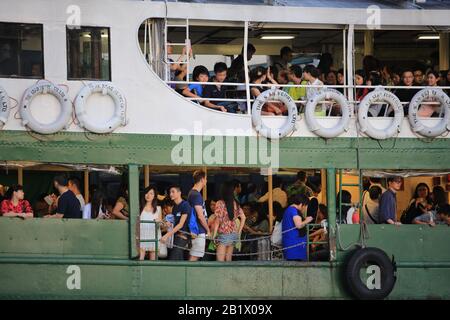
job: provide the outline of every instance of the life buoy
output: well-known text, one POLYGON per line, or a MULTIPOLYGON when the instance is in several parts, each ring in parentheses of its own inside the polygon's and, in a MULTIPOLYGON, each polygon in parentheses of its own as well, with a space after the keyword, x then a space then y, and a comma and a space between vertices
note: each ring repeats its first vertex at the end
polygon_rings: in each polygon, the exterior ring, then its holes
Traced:
POLYGON ((76 98, 74 103, 75 107, 76 116, 80 123, 80 126, 83 127, 89 131, 96 133, 108 133, 113 131, 120 126, 126 125, 126 99, 119 89, 118 89, 110 82, 92 82, 89 83, 81 89, 76 98), (104 95, 109 95, 114 100, 115 106, 114 116, 104 123, 99 123, 88 118, 85 108, 88 97, 94 93, 100 93, 104 95))
POLYGON ((370 247, 372 248, 367 248, 357 249, 350 257, 345 268, 345 279, 347 287, 354 296, 359 299, 383 299, 387 297, 393 289, 396 281, 396 265, 393 259, 391 260, 382 249, 370 247), (368 278, 364 281, 361 278, 361 274, 363 274, 368 278), (361 273, 362 269, 366 269, 362 273, 361 273))
POLYGON ((409 121, 413 131, 418 133, 423 136, 428 137, 436 137, 442 134, 448 130, 450 130, 450 99, 446 93, 440 89, 436 88, 427 88, 421 90, 415 94, 411 101, 409 105, 409 111, 408 115, 409 121), (426 125, 422 122, 417 114, 421 104, 425 99, 430 99, 430 98, 434 99, 440 102, 441 106, 444 110, 444 117, 440 120, 439 124, 434 127, 430 127, 426 125))
POLYGON ((292 98, 287 92, 273 88, 261 93, 255 100, 252 107, 252 121, 256 131, 263 136, 270 139, 278 139, 284 137, 295 129, 297 118, 297 107, 292 98), (268 100, 277 100, 283 102, 286 106, 288 110, 288 118, 282 127, 274 129, 275 128, 270 128, 263 124, 261 116, 261 112, 264 105, 268 100))
POLYGON ((344 95, 335 89, 330 89, 328 88, 321 91, 308 100, 305 110, 305 119, 308 126, 310 130, 319 136, 326 138, 333 138, 338 136, 344 132, 348 131, 349 126, 351 117, 353 113, 353 108, 348 102, 344 95), (335 126, 328 128, 323 126, 319 124, 315 116, 315 108, 319 102, 326 99, 331 99, 335 101, 340 105, 342 112, 342 116, 339 122, 335 126))
POLYGON ((6 91, 0 85, 0 130, 1 130, 8 120, 10 112, 10 106, 9 97, 6 91))
POLYGON ((358 121, 360 125, 360 131, 375 139, 383 140, 392 137, 400 131, 401 126, 404 115, 403 107, 397 96, 390 92, 383 89, 376 89, 365 96, 358 106, 358 121), (386 129, 380 129, 373 127, 369 121, 368 113, 369 107, 375 102, 387 102, 394 110, 394 117, 392 122, 386 129))
POLYGON ((48 81, 41 81, 36 84, 28 88, 25 92, 22 99, 19 111, 21 116, 23 125, 28 127, 34 131, 43 134, 53 134, 67 127, 68 123, 72 116, 72 104, 67 93, 60 87, 48 81), (57 118, 54 122, 47 124, 43 124, 38 121, 32 116, 30 107, 33 99, 39 94, 51 94, 58 100, 61 106, 61 110, 57 118))

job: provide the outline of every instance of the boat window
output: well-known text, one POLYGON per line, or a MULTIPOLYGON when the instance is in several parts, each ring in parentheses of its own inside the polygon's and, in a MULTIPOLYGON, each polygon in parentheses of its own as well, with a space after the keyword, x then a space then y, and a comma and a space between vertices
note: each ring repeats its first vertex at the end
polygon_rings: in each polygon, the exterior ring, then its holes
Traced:
MULTIPOLYGON (((289 93, 302 112, 305 107, 308 92, 311 96, 324 84, 343 92, 346 84, 345 71, 336 72, 341 69, 345 69, 343 38, 343 29, 312 29, 248 22, 207 24, 198 21, 150 19, 142 24, 139 33, 141 48, 152 69, 171 87, 187 99, 216 110, 235 113, 251 113, 251 105, 262 92, 274 87, 289 93), (317 76, 317 82, 310 77, 310 84, 303 77, 303 70, 307 64, 326 73, 331 69, 335 71, 327 79, 317 76), (244 57, 246 53, 248 72, 244 72, 244 57), (313 87, 306 88, 307 84, 313 87)), ((288 115, 287 106, 278 101, 267 101, 262 110, 262 115, 288 115)), ((322 106, 320 115, 329 116, 339 115, 339 106, 330 101, 321 101, 322 106)))
MULTIPOLYGON (((438 209, 449 202, 449 176, 447 171, 438 171, 416 170, 412 171, 404 170, 400 171, 384 170, 366 170, 359 172, 355 170, 338 170, 336 178, 337 184, 336 207, 336 222, 340 224, 357 224, 364 220, 368 224, 379 224, 391 210, 393 221, 405 224, 414 224, 422 220, 413 221, 418 217, 426 218, 438 216, 438 209), (395 203, 386 198, 382 200, 381 196, 392 187, 395 191, 395 203), (395 185, 389 182, 394 178, 399 181, 395 185), (381 210, 385 213, 380 214, 381 210)), ((449 221, 438 221, 437 223, 445 224, 449 221)))
POLYGON ((0 77, 32 78, 41 79, 44 77, 43 51, 43 26, 40 24, 33 24, 11 23, 0 22, 0 77))
POLYGON ((67 59, 68 63, 67 68, 68 76, 68 80, 102 80, 111 81, 110 43, 110 32, 109 28, 99 27, 84 27, 71 29, 67 26, 67 59))

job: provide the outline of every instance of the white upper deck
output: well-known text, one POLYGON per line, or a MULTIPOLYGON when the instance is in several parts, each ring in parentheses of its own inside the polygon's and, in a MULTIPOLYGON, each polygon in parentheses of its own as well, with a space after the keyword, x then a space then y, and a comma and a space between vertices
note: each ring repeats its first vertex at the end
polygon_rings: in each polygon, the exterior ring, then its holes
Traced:
MULTIPOLYGON (((128 125, 115 130, 118 133, 169 134, 177 133, 186 134, 234 134, 255 135, 252 125, 251 116, 246 114, 228 114, 205 108, 189 101, 176 93, 153 72, 143 56, 138 40, 138 29, 145 19, 154 18, 188 19, 192 21, 230 23, 241 26, 244 21, 255 22, 265 22, 274 25, 323 28, 328 27, 342 28, 347 25, 354 25, 356 29, 365 29, 368 17, 367 8, 362 6, 340 7, 311 6, 312 1, 305 1, 305 6, 281 6, 189 3, 175 2, 124 0, 1 0, 0 5, 0 22, 34 23, 43 24, 43 43, 45 79, 54 83, 68 86, 69 97, 73 100, 84 85, 83 81, 67 81, 66 25, 73 12, 74 5, 80 9, 81 26, 98 26, 110 28, 111 80, 126 96, 128 125)), ((407 29, 419 29, 432 25, 439 30, 445 30, 450 27, 450 9, 394 9, 381 6, 381 28, 407 29)), ((59 110, 57 102, 53 97, 46 95, 35 99, 32 110, 36 118, 46 122, 56 118, 59 110)), ((36 79, 22 79, 0 78, 0 84, 11 98, 20 101, 26 89, 36 83, 36 79)), ((88 114, 100 121, 109 117, 112 113, 112 101, 106 97, 94 96, 89 99, 88 114)), ((21 122, 15 115, 17 108, 12 111, 4 130, 25 130, 21 122)), ((306 128, 305 119, 299 119, 297 129, 292 136, 316 136, 306 128)), ((399 137, 415 137, 405 119, 399 137)), ((285 121, 285 117, 267 117, 266 122, 272 126, 279 126, 285 121)), ((351 129, 341 137, 357 137, 355 120, 353 116, 351 129)), ((77 132, 84 131, 73 122, 67 130, 77 132)), ((334 124, 338 119, 324 119, 323 123, 334 124)), ((389 118, 372 120, 380 123, 389 122, 389 118)))

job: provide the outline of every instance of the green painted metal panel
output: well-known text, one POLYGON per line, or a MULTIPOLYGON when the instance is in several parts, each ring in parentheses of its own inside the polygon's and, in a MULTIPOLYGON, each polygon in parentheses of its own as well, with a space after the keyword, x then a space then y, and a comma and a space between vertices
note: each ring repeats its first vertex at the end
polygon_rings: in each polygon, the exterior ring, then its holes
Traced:
POLYGON ((104 221, 100 220, 38 219, 20 220, 16 218, 8 218, 2 217, 0 220, 0 255, 40 255, 91 257, 116 258, 128 258, 128 224, 124 221, 104 221))
MULTIPOLYGON (((171 265, 163 264, 142 264, 130 262, 119 264, 85 264, 73 262, 63 262, 43 264, 5 263, 0 258, 0 299, 33 298, 43 299, 50 298, 75 299, 145 299, 160 298, 164 299, 183 298, 193 299, 198 298, 238 298, 258 298, 307 299, 324 298, 341 299, 350 297, 344 288, 342 275, 343 271, 342 265, 334 267, 324 262, 321 266, 305 263, 286 264, 282 263, 253 265, 250 261, 245 264, 230 263, 227 267, 214 264, 207 266, 203 263, 178 264, 173 261, 171 265), (80 289, 69 289, 67 283, 73 273, 68 272, 68 266, 79 266, 80 289)), ((397 282, 389 298, 394 299, 419 298, 437 298, 450 299, 450 294, 449 267, 445 268, 399 268, 397 274, 397 282)))
MULTIPOLYGON (((388 255, 394 255, 396 262, 414 262, 419 263, 446 262, 450 263, 450 252, 447 245, 450 234, 450 227, 441 225, 434 227, 419 225, 404 225, 400 226, 386 225, 368 225, 368 231, 369 237, 365 244, 368 246, 382 248, 388 255)), ((340 225, 338 231, 338 249, 347 247, 351 244, 360 242, 360 229, 359 225, 340 225)), ((338 251, 338 257, 340 261, 344 260, 350 250, 348 252, 338 251)))
MULTIPOLYGON (((29 134, 23 131, 0 131, 0 160, 28 160, 50 162, 76 163, 117 164, 137 164, 172 165, 171 154, 173 148, 179 141, 172 141, 170 135, 115 134, 98 135, 85 133, 62 132, 53 135, 43 136, 34 134, 29 134)), ((448 169, 449 162, 450 139, 424 139, 408 138, 388 139, 384 141, 378 141, 367 138, 338 138, 327 140, 320 138, 291 138, 283 138, 279 143, 280 167, 299 168, 357 168, 357 148, 359 148, 360 168, 365 169, 415 169, 448 169)), ((236 154, 241 151, 238 143, 231 144, 223 143, 223 154, 230 152, 236 154)), ((207 165, 236 166, 236 163, 228 164, 214 164, 202 162, 194 163, 193 141, 189 150, 192 165, 207 165)), ((247 157, 246 162, 238 165, 254 167, 267 166, 259 159, 258 164, 251 163, 247 157)), ((252 152, 253 148, 246 137, 245 142, 247 152, 252 152)), ((211 141, 209 136, 204 136, 204 148, 211 141)))
POLYGON ((136 225, 140 211, 139 206, 139 169, 137 165, 129 165, 128 169, 129 201, 129 249, 129 254, 130 258, 136 257, 138 254, 137 250, 136 231, 136 225))

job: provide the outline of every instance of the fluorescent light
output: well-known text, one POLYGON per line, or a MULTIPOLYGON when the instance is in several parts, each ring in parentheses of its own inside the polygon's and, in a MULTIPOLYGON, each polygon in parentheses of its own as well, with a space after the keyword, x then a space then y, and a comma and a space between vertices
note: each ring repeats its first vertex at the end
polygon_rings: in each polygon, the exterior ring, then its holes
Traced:
POLYGON ((441 37, 437 34, 423 34, 418 36, 418 40, 439 40, 440 38, 441 37))
POLYGON ((101 37, 104 38, 108 38, 108 34, 103 34, 102 32, 101 37))
POLYGON ((83 37, 87 38, 91 38, 91 35, 87 33, 86 33, 82 35, 84 36, 83 37))
POLYGON ((263 35, 259 38, 265 40, 287 40, 295 38, 295 36, 291 35, 263 35))

